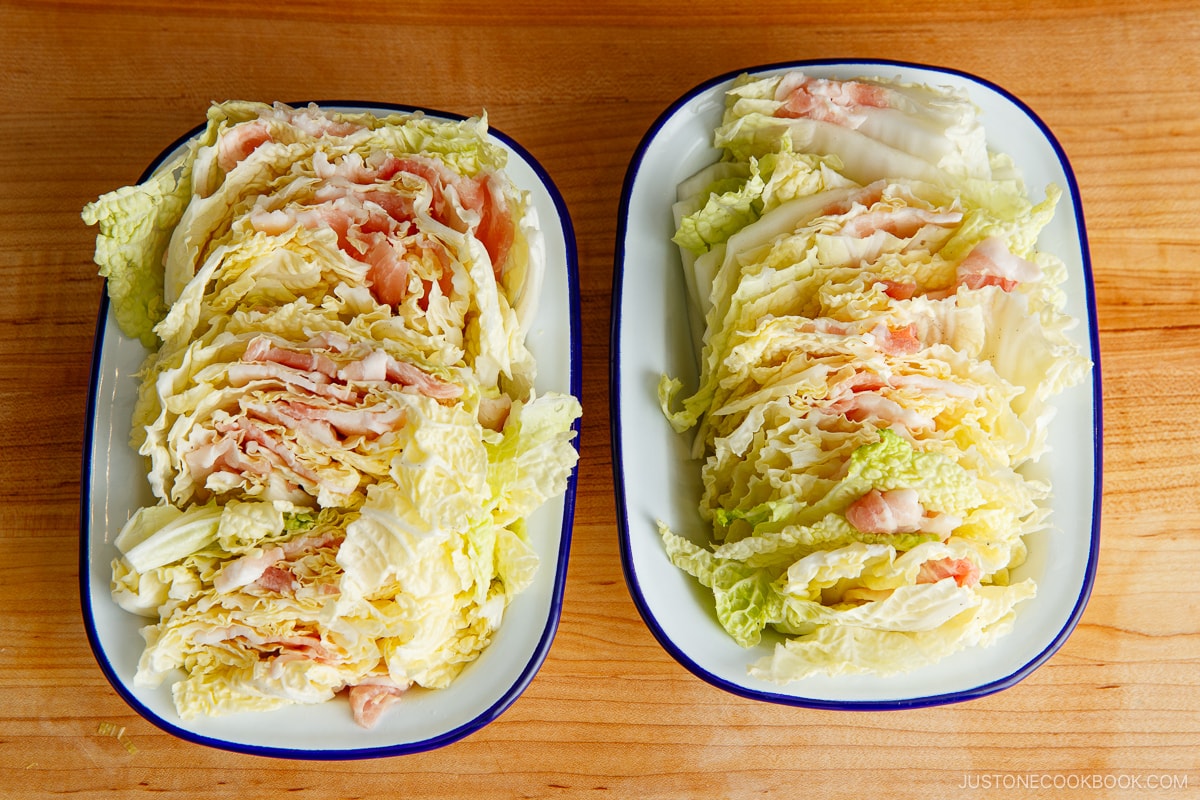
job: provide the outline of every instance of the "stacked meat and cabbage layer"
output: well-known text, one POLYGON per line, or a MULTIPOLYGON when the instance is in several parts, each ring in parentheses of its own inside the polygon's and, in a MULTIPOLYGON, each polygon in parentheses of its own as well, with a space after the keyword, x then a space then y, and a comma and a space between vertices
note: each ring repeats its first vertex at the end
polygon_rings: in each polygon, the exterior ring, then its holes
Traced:
POLYGON ((685 397, 680 380, 664 377, 659 398, 676 431, 695 430, 694 456, 703 459, 701 516, 713 527, 705 545, 660 526, 671 560, 714 592, 717 618, 740 645, 755 646, 768 629, 780 634, 772 655, 751 666, 752 675, 782 683, 817 674, 895 673, 930 663, 966 646, 988 644, 1011 627, 1016 606, 1036 593, 1032 580, 1010 581, 1011 570, 1026 560, 1025 536, 1047 528, 1049 485, 1024 470, 1044 452, 1053 396, 1084 378, 1090 365, 1066 334, 1075 322, 1062 314, 1065 265, 1035 244, 1061 193, 1054 186, 1034 205, 1009 157, 989 151, 975 107, 957 91, 876 79, 830 80, 794 73, 735 81, 714 139, 725 158, 681 185, 676 209, 677 233, 702 346, 699 385, 685 397))
POLYGON ((321 702, 346 692, 358 722, 368 727, 410 687, 443 688, 489 644, 510 599, 529 585, 539 563, 524 520, 547 500, 564 492, 577 458, 572 427, 581 410, 574 396, 533 391, 536 365, 525 341, 545 268, 542 238, 530 199, 504 172, 506 151, 488 139, 482 118, 450 123, 415 114, 387 116, 236 102, 211 107, 206 129, 148 181, 106 195, 84 209, 85 221, 99 225, 97 256, 121 329, 150 347, 135 411, 133 444, 148 460, 150 486, 160 503, 137 511, 117 539, 112 593, 122 607, 151 618, 135 684, 150 687, 170 678, 179 714, 186 717, 321 702))

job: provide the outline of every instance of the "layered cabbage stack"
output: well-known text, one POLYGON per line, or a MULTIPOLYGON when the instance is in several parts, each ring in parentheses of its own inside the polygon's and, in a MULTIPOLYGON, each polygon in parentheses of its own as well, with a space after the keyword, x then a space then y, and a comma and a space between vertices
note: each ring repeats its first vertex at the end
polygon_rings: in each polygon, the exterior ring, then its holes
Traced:
POLYGON ((663 377, 659 400, 677 432, 694 431, 694 456, 703 461, 701 516, 712 528, 702 539, 660 528, 670 559, 713 591, 717 618, 739 644, 757 646, 769 630, 774 652, 751 666, 751 674, 780 684, 818 674, 895 673, 931 663, 964 647, 989 644, 1011 627, 1017 605, 1035 594, 1033 580, 1009 580, 1026 556, 1025 536, 1047 528, 1049 485, 1026 469, 1044 452, 1054 395, 1084 379, 1090 364, 1067 334, 1075 321, 1063 314, 1065 263, 1036 247, 1039 232, 1054 212, 1061 189, 1048 185, 1043 201, 1033 203, 1010 157, 989 150, 977 108, 958 90, 880 79, 836 80, 791 73, 735 80, 714 140, 724 157, 680 186, 675 219, 700 349, 699 385, 689 394, 676 378, 663 377))
POLYGON ((116 540, 112 594, 124 609, 149 617, 135 685, 154 686, 171 679, 176 707, 183 718, 348 698, 356 720, 368 727, 410 687, 445 688, 491 641, 509 601, 531 583, 539 561, 524 520, 550 498, 564 493, 578 455, 572 440, 580 402, 568 393, 535 393, 536 363, 526 344, 546 265, 544 243, 530 195, 513 183, 504 169, 508 151, 488 137, 485 117, 451 122, 416 113, 376 114, 231 101, 210 108, 206 127, 146 181, 108 194, 84 208, 85 221, 99 226, 96 255, 121 329, 149 347, 133 419, 133 445, 145 456, 155 504, 137 511, 116 540))

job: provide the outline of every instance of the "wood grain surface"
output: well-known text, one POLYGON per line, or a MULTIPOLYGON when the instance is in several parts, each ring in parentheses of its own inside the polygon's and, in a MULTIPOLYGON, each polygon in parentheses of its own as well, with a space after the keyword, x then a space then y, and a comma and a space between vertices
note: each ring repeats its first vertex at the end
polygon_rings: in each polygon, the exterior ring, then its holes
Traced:
POLYGON ((434 3, 344 2, 0 1, 0 798, 299 798, 1200 797, 1200 547, 1195 510, 1200 499, 1200 327, 1200 8, 1195 3, 1047 2, 770 3, 688 2, 434 3), (409 104, 465 114, 487 111, 491 124, 523 144, 547 169, 567 202, 578 240, 583 328, 584 409, 577 509, 562 623, 547 660, 529 688, 497 721, 448 747, 405 757, 340 763, 292 761, 233 754, 177 740, 135 715, 106 682, 85 639, 78 588, 80 475, 94 328, 103 287, 91 259, 95 234, 79 220, 84 203, 132 180, 162 148, 202 120, 208 103, 223 100, 361 99, 409 104), (609 315, 618 206, 624 171, 643 133, 675 98, 712 75, 784 60, 853 57, 899 59, 972 72, 1023 98, 1059 138, 1077 174, 1090 238, 1100 330, 1105 432, 1101 555, 1094 591, 1081 623, 1062 649, 1022 683, 997 695, 953 706, 881 713, 811 711, 739 699, 692 676, 654 641, 630 600, 619 558, 608 413, 609 315))

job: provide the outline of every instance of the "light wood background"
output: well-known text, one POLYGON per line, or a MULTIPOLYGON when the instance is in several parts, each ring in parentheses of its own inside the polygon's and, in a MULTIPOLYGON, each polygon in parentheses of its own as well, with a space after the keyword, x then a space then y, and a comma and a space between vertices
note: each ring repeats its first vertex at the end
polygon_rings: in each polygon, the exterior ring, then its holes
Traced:
POLYGON ((945 2, 867 3, 595 2, 235 2, 0 0, 0 798, 142 798, 691 798, 1200 797, 1200 433, 1200 327, 1200 6, 1194 2, 945 2), (570 210, 578 239, 582 301, 585 416, 576 524, 562 622, 549 657, 530 687, 498 721, 447 748, 400 758, 332 764, 234 755, 176 740, 134 715, 105 681, 85 641, 78 594, 79 488, 93 330, 102 288, 91 260, 94 237, 78 216, 86 201, 132 180, 167 143, 202 120, 208 102, 232 98, 261 100, 356 99, 396 102, 467 114, 486 109, 493 125, 523 144, 551 173, 570 210), (619 563, 607 405, 609 304, 618 203, 625 168, 646 128, 675 98, 712 75, 783 60, 851 57, 900 59, 973 72, 1022 97, 1058 136, 1079 178, 1093 259, 1104 377, 1105 465, 1100 567, 1091 601, 1075 634, 1047 664, 1011 690, 976 701, 932 709, 878 713, 815 712, 738 699, 689 675, 652 639, 632 604, 619 563), (124 741, 104 734, 105 723, 125 728, 124 741))

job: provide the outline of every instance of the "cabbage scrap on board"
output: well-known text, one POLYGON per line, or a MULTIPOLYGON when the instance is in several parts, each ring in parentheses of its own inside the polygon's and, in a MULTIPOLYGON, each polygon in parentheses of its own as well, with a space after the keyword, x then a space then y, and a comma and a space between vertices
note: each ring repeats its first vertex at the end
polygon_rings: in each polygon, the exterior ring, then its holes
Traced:
POLYGON ((265 710, 346 696, 356 721, 368 728, 411 687, 444 688, 490 643, 510 601, 532 583, 539 562, 524 521, 545 502, 564 493, 577 460, 573 427, 582 410, 573 395, 534 392, 536 365, 525 338, 537 306, 546 255, 531 198, 504 173, 507 152, 487 139, 486 118, 444 122, 418 114, 377 115, 230 101, 210 107, 205 129, 146 182, 109 193, 84 207, 83 219, 99 228, 96 256, 119 328, 151 350, 139 375, 132 444, 145 458, 156 505, 138 509, 115 540, 112 595, 122 608, 148 618, 135 686, 169 683, 181 718, 265 710))
POLYGON ((963 648, 988 645, 1010 630, 1019 604, 1037 593, 1033 580, 1010 579, 1026 556, 1025 536, 1047 528, 1049 485, 1025 469, 1044 453, 1054 395, 1084 379, 1091 365, 1066 333, 1077 323, 1062 311, 1065 264, 1037 247, 1038 233, 1051 218, 1062 190, 1052 184, 1035 204, 1009 157, 989 150, 977 109, 963 92, 878 78, 834 81, 795 71, 768 77, 742 76, 734 82, 713 140, 723 159, 680 184, 674 209, 680 250, 701 346, 698 385, 687 392, 678 378, 662 377, 659 400, 676 432, 693 434, 693 457, 702 460, 700 517, 710 526, 702 542, 658 524, 670 560, 713 592, 716 617, 732 638, 745 648, 773 640, 773 653, 748 666, 751 675, 781 684, 816 675, 895 674, 933 663, 963 648))

